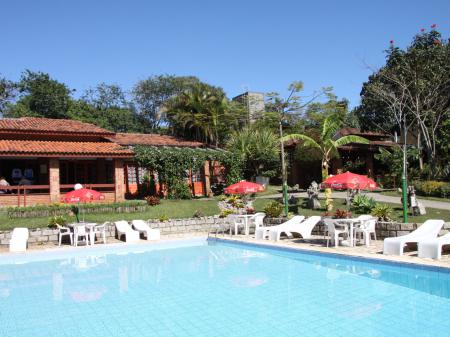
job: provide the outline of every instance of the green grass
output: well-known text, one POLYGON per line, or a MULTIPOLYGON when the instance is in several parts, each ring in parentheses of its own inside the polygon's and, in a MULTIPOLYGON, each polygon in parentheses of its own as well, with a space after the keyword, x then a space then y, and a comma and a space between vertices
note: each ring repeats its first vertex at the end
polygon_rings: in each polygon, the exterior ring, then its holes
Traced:
MULTIPOLYGON (((420 199, 431 200, 435 201, 450 202, 450 198, 443 198, 427 196, 417 195, 417 198, 420 199)), ((388 196, 392 196, 401 198, 401 193, 397 191, 384 191, 380 192, 380 194, 388 196)))
MULTIPOLYGON (((172 219, 177 218, 185 218, 192 217, 197 210, 205 216, 215 215, 219 213, 219 209, 217 203, 215 199, 210 200, 194 199, 192 200, 161 200, 161 204, 150 208, 147 212, 127 213, 115 213, 85 214, 85 221, 94 222, 98 222, 122 220, 142 219, 146 220, 160 217, 164 215, 172 219)), ((5 211, 0 214, 0 230, 7 230, 16 227, 41 228, 47 227, 48 221, 48 217, 34 218, 27 218, 9 219, 6 215, 5 211)), ((68 217, 68 222, 76 222, 75 217, 68 217)))
MULTIPOLYGON (((446 221, 450 221, 450 210, 443 210, 439 209, 427 208, 427 214, 422 216, 413 216, 410 214, 408 218, 408 222, 415 223, 422 223, 428 219, 442 219, 446 221)), ((317 210, 313 210, 303 207, 303 206, 307 198, 298 198, 298 206, 297 210, 293 209, 296 207, 291 207, 291 211, 295 213, 307 216, 316 215, 323 215, 325 212, 325 208, 317 210)), ((403 218, 402 214, 402 206, 399 204, 382 203, 388 205, 392 207, 393 211, 392 219, 401 222, 403 218)), ((273 201, 275 199, 257 199, 254 203, 255 211, 263 211, 265 205, 273 201)), ((348 206, 344 205, 345 199, 334 199, 334 210, 339 209, 346 210, 348 206)), ((321 204, 324 205, 325 204, 324 200, 321 200, 321 204)), ((353 212, 354 215, 358 215, 357 213, 353 212)), ((277 200, 281 202, 281 198, 277 200)))

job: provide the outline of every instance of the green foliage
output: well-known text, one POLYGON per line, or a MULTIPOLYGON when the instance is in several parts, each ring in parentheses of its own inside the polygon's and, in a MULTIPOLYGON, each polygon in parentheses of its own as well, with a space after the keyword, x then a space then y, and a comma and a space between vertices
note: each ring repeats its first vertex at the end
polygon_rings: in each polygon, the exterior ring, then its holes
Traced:
POLYGON ((16 95, 17 93, 17 84, 3 77, 0 77, 0 115, 4 114, 5 113, 8 106, 12 101, 16 95))
POLYGON ((204 213, 199 210, 196 210, 193 214, 193 216, 191 217, 195 218, 199 218, 204 217, 204 213))
POLYGON ((372 208, 371 215, 372 215, 378 218, 379 220, 384 221, 390 221, 393 213, 393 210, 391 206, 384 204, 377 203, 373 209, 372 208))
POLYGON ((401 49, 393 44, 386 50, 386 64, 372 74, 363 86, 361 93, 361 105, 356 108, 355 112, 363 129, 393 133, 402 129, 404 125, 410 126, 410 132, 416 135, 421 158, 428 162, 430 176, 436 178, 448 178, 450 173, 449 162, 449 151, 450 137, 447 129, 450 124, 450 102, 447 97, 450 90, 450 42, 433 28, 430 32, 423 31, 415 36, 409 46, 405 49, 401 49))
POLYGON ((67 224, 67 220, 64 216, 60 215, 58 216, 54 216, 49 218, 48 223, 48 227, 52 228, 56 228, 59 224, 59 226, 63 226, 67 224))
POLYGON ((228 216, 229 215, 233 214, 233 211, 228 209, 224 209, 226 210, 222 210, 219 216, 220 218, 224 218, 228 216))
MULTIPOLYGON (((7 214, 9 218, 30 217, 36 217, 48 215, 56 216, 61 215, 68 215, 72 213, 76 215, 78 206, 69 204, 57 203, 46 205, 38 205, 22 207, 7 207, 7 214)), ((129 212, 133 211, 133 207, 137 211, 139 211, 141 207, 146 205, 146 202, 141 200, 131 200, 127 201, 110 203, 87 203, 80 206, 85 213, 102 213, 107 209, 114 212, 120 213, 125 211, 129 212)))
POLYGON ((184 182, 186 176, 186 172, 191 169, 194 173, 201 169, 206 161, 211 161, 215 160, 220 162, 225 167, 226 175, 225 177, 227 185, 240 181, 241 177, 242 164, 240 160, 232 153, 220 150, 208 149, 201 149, 158 147, 140 146, 136 146, 134 150, 136 154, 136 159, 140 165, 147 168, 151 171, 158 173, 159 183, 168 186, 170 195, 172 188, 180 186, 180 182, 184 182))
POLYGON ((168 197, 170 199, 190 199, 192 195, 191 191, 188 185, 185 181, 181 180, 178 180, 174 179, 169 186, 169 190, 168 197))
POLYGON ((361 194, 357 194, 354 198, 352 204, 352 208, 356 213, 363 214, 369 214, 376 205, 376 203, 374 199, 365 195, 361 194))
POLYGON ((186 76, 163 75, 156 75, 140 81, 134 86, 133 91, 134 100, 136 103, 140 114, 146 122, 150 125, 151 129, 159 128, 161 124, 167 121, 165 113, 166 111, 165 104, 172 98, 191 87, 195 84, 201 82, 195 77, 191 76, 185 77, 186 76))
POLYGON ((161 214, 158 218, 159 221, 161 222, 165 222, 169 220, 169 217, 165 214, 161 214))
POLYGON ((450 197, 450 182, 432 181, 415 181, 413 184, 418 195, 430 196, 447 198, 450 197))
POLYGON ((278 202, 274 201, 268 204, 264 207, 264 211, 268 217, 275 218, 279 217, 282 213, 284 209, 284 205, 278 202))
POLYGON ((271 130, 264 128, 247 127, 239 131, 237 131, 232 134, 227 144, 227 149, 238 156, 245 165, 244 174, 247 179, 255 176, 263 176, 274 177, 278 171, 280 159, 279 154, 279 141, 276 135, 271 130))
POLYGON ((33 72, 27 69, 22 75, 20 82, 17 84, 20 93, 20 97, 16 104, 5 112, 5 116, 12 117, 33 116, 51 118, 66 118, 71 102, 71 90, 64 84, 50 78, 49 74, 38 72, 33 72))
POLYGON ((194 84, 186 90, 176 96, 166 104, 166 114, 172 130, 176 134, 188 138, 204 142, 218 146, 224 138, 228 131, 235 128, 239 125, 239 114, 244 111, 231 109, 234 105, 230 105, 222 89, 201 82, 194 84))

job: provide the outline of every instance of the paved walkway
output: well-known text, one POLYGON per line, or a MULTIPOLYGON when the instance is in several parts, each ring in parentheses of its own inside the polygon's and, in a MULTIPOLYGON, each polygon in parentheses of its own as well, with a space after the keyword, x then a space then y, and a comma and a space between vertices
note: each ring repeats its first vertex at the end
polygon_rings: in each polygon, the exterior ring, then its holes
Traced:
MULTIPOLYGON (((422 199, 418 198, 418 199, 425 207, 446 210, 450 210, 450 202, 446 202, 431 200, 422 199)), ((370 191, 367 195, 371 197, 375 200, 379 202, 383 202, 397 204, 401 204, 401 200, 400 197, 390 196, 383 195, 379 193, 370 193, 370 191)), ((341 192, 333 191, 332 197, 335 199, 346 199, 346 192, 341 192)), ((291 193, 288 195, 293 195, 296 197, 307 198, 307 192, 300 192, 298 193, 291 193)), ((267 195, 259 198, 281 198, 283 194, 279 193, 281 194, 277 194, 267 195)), ((319 196, 320 199, 325 199, 324 193, 320 193, 319 196)))

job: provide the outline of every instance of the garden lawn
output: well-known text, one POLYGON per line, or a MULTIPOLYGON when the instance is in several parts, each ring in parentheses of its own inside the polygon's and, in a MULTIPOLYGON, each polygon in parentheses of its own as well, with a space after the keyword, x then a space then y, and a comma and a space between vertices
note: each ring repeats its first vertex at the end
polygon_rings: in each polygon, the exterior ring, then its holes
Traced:
MULTIPOLYGON (((408 222, 413 223, 422 223, 428 219, 442 219, 447 222, 450 222, 450 210, 445 210, 429 208, 426 208, 427 214, 422 216, 412 216, 410 213, 408 217, 408 222)), ((290 206, 290 212, 307 216, 316 215, 323 215, 327 211, 323 208, 318 210, 313 210, 305 207, 307 198, 298 198, 298 202, 296 207, 290 206)), ((402 206, 398 204, 381 203, 391 206, 393 209, 392 219, 396 221, 402 222, 403 220, 402 206)), ((282 202, 281 199, 264 199, 260 198, 254 202, 255 211, 263 211, 265 205, 275 200, 282 202)), ((347 210, 347 207, 344 203, 346 199, 334 199, 334 203, 333 214, 338 209, 347 210)), ((326 201, 320 200, 322 205, 324 206, 326 201)), ((352 212, 356 216, 360 215, 358 213, 352 212)))
MULTIPOLYGON (((151 219, 157 219, 161 217, 166 217, 171 219, 178 218, 192 218, 195 212, 204 216, 209 216, 219 214, 219 210, 216 199, 193 199, 191 200, 162 200, 160 205, 150 207, 146 212, 126 213, 112 213, 90 214, 85 214, 85 221, 101 223, 107 221, 127 220, 140 219, 146 220, 151 219)), ((16 227, 39 228, 45 228, 48 224, 48 217, 36 218, 19 218, 13 219, 7 218, 6 211, 0 213, 0 230, 8 230, 16 227)), ((66 218, 70 222, 76 222, 74 215, 66 218)))

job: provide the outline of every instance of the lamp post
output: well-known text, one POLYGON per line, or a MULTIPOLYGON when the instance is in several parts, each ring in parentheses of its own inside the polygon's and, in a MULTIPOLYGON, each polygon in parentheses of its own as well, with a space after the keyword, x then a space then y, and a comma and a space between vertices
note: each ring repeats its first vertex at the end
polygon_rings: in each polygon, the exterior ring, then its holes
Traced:
POLYGON ((406 117, 404 118, 403 129, 404 138, 403 151, 403 162, 402 183, 402 192, 403 214, 403 222, 406 223, 408 222, 408 211, 407 190, 407 144, 406 146, 407 138, 406 117))

